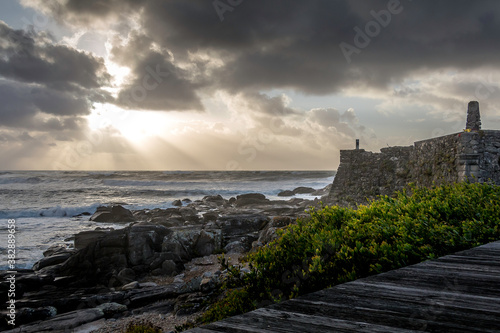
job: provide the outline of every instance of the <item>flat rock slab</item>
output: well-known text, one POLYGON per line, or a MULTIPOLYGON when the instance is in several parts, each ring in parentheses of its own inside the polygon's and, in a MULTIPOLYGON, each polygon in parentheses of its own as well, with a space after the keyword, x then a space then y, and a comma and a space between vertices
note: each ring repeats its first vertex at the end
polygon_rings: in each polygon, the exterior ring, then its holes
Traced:
POLYGON ((96 321, 104 317, 103 311, 99 309, 94 308, 92 309, 88 309, 73 311, 56 316, 52 319, 35 324, 19 327, 21 328, 10 330, 5 332, 9 333, 20 332, 26 333, 49 332, 67 332, 71 329, 92 322, 96 321))
POLYGON ((313 333, 330 332, 464 332, 500 332, 500 241, 498 241, 437 259, 347 283, 237 316, 187 331, 191 333, 236 332, 309 332, 313 333))

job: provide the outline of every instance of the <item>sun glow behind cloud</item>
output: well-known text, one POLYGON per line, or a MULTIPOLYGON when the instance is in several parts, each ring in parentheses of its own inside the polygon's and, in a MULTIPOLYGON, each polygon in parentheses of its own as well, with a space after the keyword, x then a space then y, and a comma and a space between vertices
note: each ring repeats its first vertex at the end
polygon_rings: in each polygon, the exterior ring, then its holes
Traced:
POLYGON ((176 127, 172 117, 165 113, 159 112, 138 111, 124 110, 116 106, 109 104, 96 103, 92 112, 87 118, 89 127, 92 131, 107 129, 111 128, 116 130, 118 135, 122 136, 133 145, 141 145, 146 139, 157 136, 163 138, 167 138, 171 132, 176 127))

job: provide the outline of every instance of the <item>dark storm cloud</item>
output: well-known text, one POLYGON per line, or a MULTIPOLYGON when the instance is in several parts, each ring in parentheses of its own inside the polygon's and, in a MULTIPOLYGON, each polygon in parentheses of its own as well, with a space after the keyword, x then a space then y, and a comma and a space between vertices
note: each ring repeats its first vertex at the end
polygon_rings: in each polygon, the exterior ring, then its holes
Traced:
POLYGON ((93 102, 102 102, 111 100, 108 93, 100 89, 109 83, 110 76, 107 74, 103 59, 54 42, 49 34, 42 32, 14 30, 0 20, 0 101, 0 126, 42 132, 66 132, 65 137, 79 137, 86 126, 86 121, 81 117, 89 114, 93 102))
POLYGON ((52 44, 45 34, 38 34, 21 30, 13 30, 4 23, 0 21, 0 63, 0 75, 11 79, 31 83, 37 83, 55 86, 59 89, 70 89, 73 84, 85 88, 98 88, 109 82, 110 77, 107 73, 102 59, 66 46, 52 44))
POLYGON ((141 23, 144 34, 172 52, 176 59, 186 59, 189 52, 210 52, 223 61, 223 65, 212 73, 212 86, 232 91, 289 88, 316 94, 327 94, 349 86, 369 86, 383 88, 417 70, 433 70, 452 67, 466 69, 489 65, 499 66, 500 3, 492 0, 474 1, 434 1, 386 0, 366 1, 298 0, 234 1, 180 0, 162 1, 158 0, 128 1, 82 1, 70 0, 65 6, 59 5, 54 12, 61 17, 71 18, 80 13, 88 19, 93 18, 102 22, 117 13, 141 13, 141 23))
POLYGON ((119 63, 131 68, 131 77, 120 92, 117 100, 118 104, 124 107, 134 109, 163 110, 202 110, 203 107, 199 98, 196 94, 196 89, 204 85, 203 78, 196 77, 196 73, 181 68, 175 65, 168 53, 153 47, 151 39, 143 35, 134 35, 126 46, 117 46, 112 51, 113 59, 119 63))
POLYGON ((0 80, 0 100, 3 102, 0 106, 0 125, 5 126, 23 128, 28 128, 36 130, 49 131, 57 129, 76 129, 75 124, 75 120, 65 120, 61 121, 53 117, 48 122, 38 121, 34 118, 41 113, 58 117, 78 117, 88 114, 89 110, 89 103, 86 99, 76 97, 68 93, 55 90, 48 88, 9 81, 0 80))

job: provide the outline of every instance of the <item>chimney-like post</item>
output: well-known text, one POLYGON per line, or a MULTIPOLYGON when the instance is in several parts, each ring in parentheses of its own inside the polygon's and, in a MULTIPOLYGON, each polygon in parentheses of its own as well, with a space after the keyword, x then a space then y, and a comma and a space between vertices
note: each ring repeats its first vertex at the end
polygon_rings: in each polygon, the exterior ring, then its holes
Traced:
POLYGON ((475 131, 479 131, 481 128, 481 124, 479 108, 479 103, 476 101, 470 101, 468 105, 467 116, 466 129, 468 130, 475 131))
POLYGON ((356 139, 356 150, 359 150, 359 139, 356 139))

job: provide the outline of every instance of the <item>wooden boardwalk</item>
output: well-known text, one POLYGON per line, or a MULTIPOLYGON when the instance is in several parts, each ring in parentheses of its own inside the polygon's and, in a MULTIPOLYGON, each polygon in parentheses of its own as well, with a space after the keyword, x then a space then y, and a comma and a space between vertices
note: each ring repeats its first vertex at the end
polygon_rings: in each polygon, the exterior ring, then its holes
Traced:
POLYGON ((500 332, 500 241, 469 250, 374 276, 339 285, 332 288, 305 295, 297 299, 287 301, 187 331, 191 333, 242 332, 374 332, 500 332))

